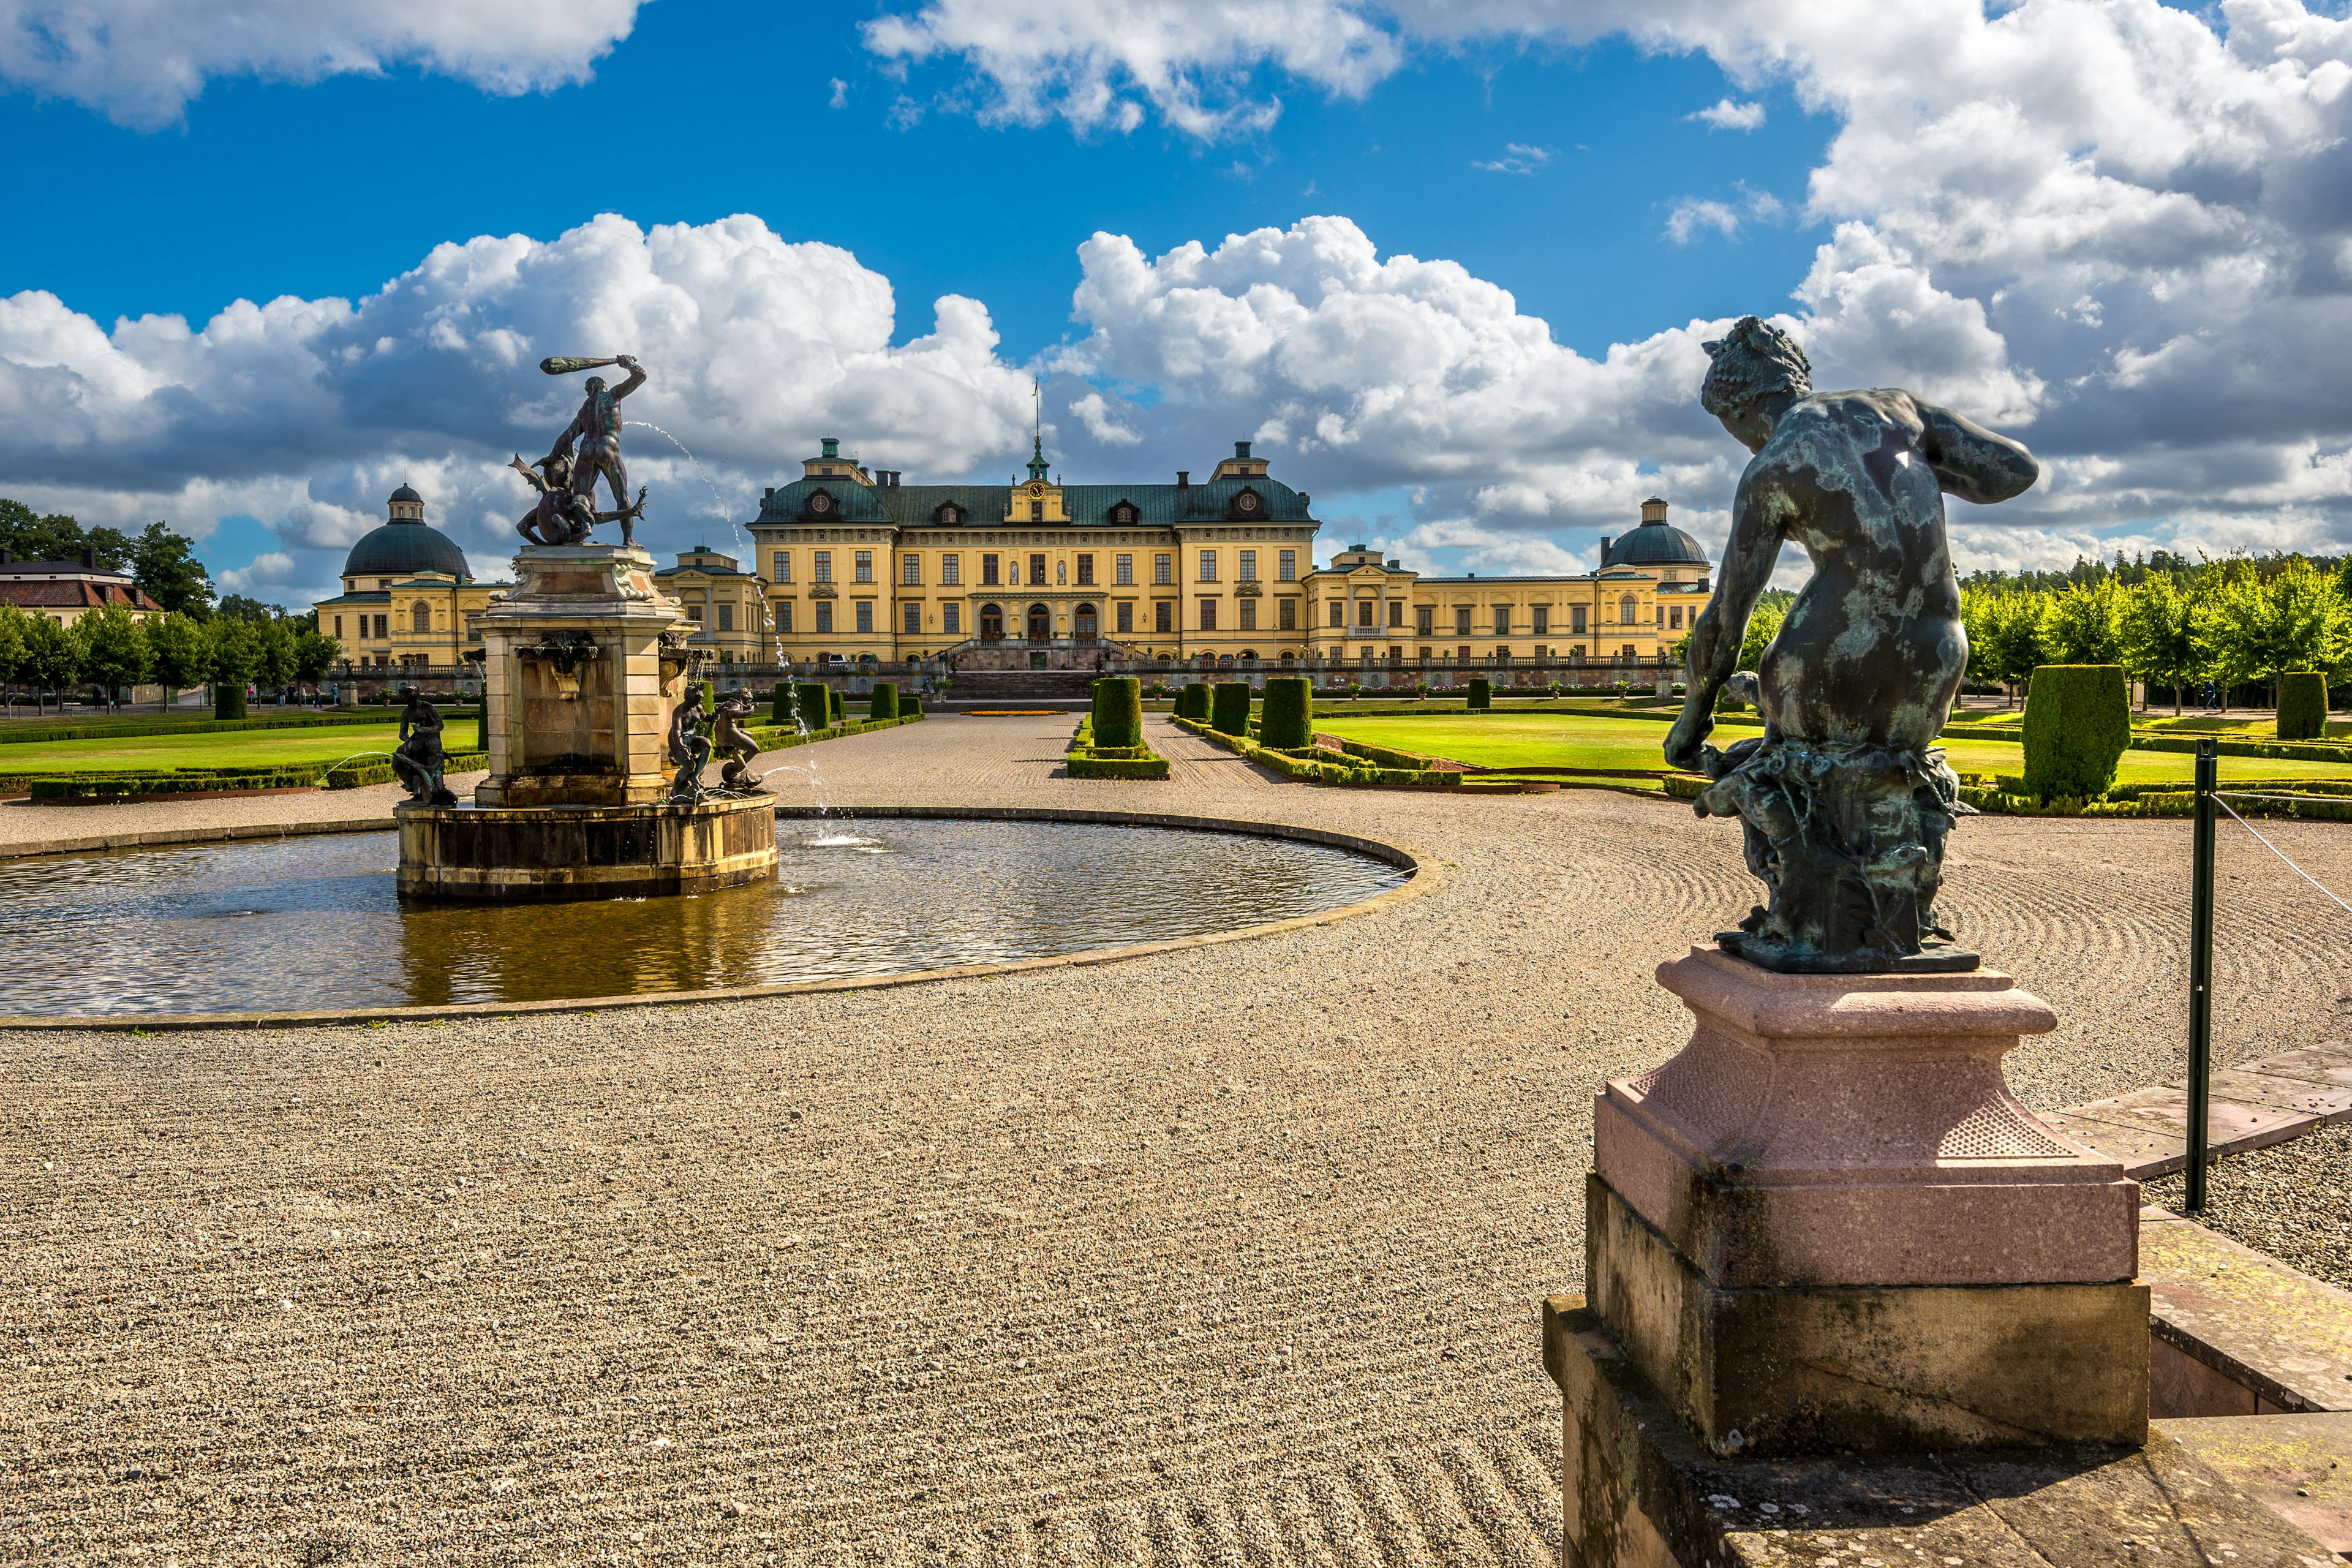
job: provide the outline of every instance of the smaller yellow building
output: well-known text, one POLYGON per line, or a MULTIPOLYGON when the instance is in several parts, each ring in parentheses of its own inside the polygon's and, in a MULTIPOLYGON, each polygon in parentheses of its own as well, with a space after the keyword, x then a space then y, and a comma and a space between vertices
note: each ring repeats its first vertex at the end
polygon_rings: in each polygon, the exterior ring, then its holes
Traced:
POLYGON ((343 594, 314 605, 320 631, 342 645, 346 674, 374 668, 457 673, 466 649, 480 641, 467 625, 508 584, 477 583, 457 543, 425 523, 423 497, 404 483, 388 499, 388 521, 362 537, 348 553, 341 575, 343 594))
POLYGON ((688 645, 721 663, 772 664, 779 658, 760 576, 740 567, 738 559, 698 544, 678 556, 677 565, 655 573, 665 592, 679 601, 693 626, 688 645))

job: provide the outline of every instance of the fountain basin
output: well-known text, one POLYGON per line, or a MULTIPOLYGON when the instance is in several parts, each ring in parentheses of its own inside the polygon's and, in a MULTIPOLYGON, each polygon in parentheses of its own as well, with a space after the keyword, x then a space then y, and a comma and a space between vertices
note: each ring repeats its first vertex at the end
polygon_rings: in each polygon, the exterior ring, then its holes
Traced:
POLYGON ((777 864, 774 801, 768 795, 684 805, 499 807, 405 805, 396 809, 399 839, 398 891, 407 897, 516 901, 544 901, 677 895, 735 886, 772 876, 777 864))
POLYGON ((1098 809, 905 806, 780 812, 778 877, 688 896, 558 903, 401 899, 394 890, 396 835, 356 822, 295 837, 242 838, 115 850, 61 845, 54 855, 0 860, 0 942, 13 954, 7 1028, 257 1027, 609 1008, 927 982, 1120 959, 1269 935, 1384 910, 1434 885, 1431 863, 1396 845, 1293 825, 1098 809))

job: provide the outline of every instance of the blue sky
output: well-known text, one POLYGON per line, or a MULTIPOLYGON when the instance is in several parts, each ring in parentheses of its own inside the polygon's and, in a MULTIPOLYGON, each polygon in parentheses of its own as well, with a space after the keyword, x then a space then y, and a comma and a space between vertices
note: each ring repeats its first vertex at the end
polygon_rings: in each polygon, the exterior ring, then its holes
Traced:
MULTIPOLYGON (((2333 280, 2315 305, 2263 300, 2231 321, 2165 321, 2148 301, 2227 257, 2091 257, 2022 223, 2013 256, 1963 237, 1977 179, 1919 151, 1998 99, 2021 121, 1998 177, 2039 148, 2025 200, 2095 219, 2105 197, 2065 193, 2083 175, 2177 201, 2199 176, 2122 153, 2116 131, 2063 98, 1949 89, 1972 48, 1996 52, 2067 6, 2046 0, 1995 16, 1938 1, 1920 58, 1957 64, 1910 89, 1799 8, 1734 5, 1648 25, 1638 45, 1601 13, 1565 29, 1539 5, 1465 37, 1416 16, 1293 0, 1299 32, 1365 16, 1394 58, 1367 73, 1257 38, 1217 39, 1222 9, 1199 10, 1200 59, 1175 68, 1186 95, 1259 109, 1255 127, 1190 130, 1129 39, 1041 37, 1015 65, 957 39, 987 32, 1000 0, 951 0, 896 14, 929 29, 930 58, 893 59, 863 28, 889 9, 598 0, 615 37, 546 70, 586 79, 520 93, 439 45, 359 40, 383 62, 373 74, 218 59, 176 119, 123 106, 152 62, 127 46, 74 76, 0 43, 0 200, 17 216, 0 253, 0 384, 27 405, 109 410, 0 440, 0 490, 108 521, 163 515, 197 535, 215 571, 289 601, 320 587, 395 469, 422 471, 440 520, 493 572, 511 511, 495 466, 532 434, 525 385, 486 416, 455 382, 502 374, 464 355, 357 397, 309 327, 254 355, 206 323, 237 301, 366 300, 453 241, 525 235, 559 279, 583 275, 582 228, 601 214, 707 237, 734 214, 759 219, 789 275, 811 241, 843 249, 893 303, 877 389, 818 377, 782 349, 739 420, 717 394, 644 409, 710 456, 722 502, 639 442, 660 491, 647 535, 661 549, 719 531, 823 430, 919 479, 1003 474, 1018 460, 1026 374, 1045 368, 1055 452, 1072 480, 1207 467, 1228 438, 1256 434, 1280 474, 1317 492, 1328 547, 1369 535, 1433 568, 1579 565, 1658 488, 1703 536, 1720 535, 1738 455, 1686 408, 1694 323, 1781 312, 1830 370, 1916 385, 2012 426, 2058 459, 2043 494, 1961 542, 1985 563, 2057 563, 2111 542, 2327 545, 2340 527, 2331 455, 2349 444, 2327 419, 2210 454, 2170 432, 2147 387, 2170 345, 2327 342, 2340 328, 2333 280), (1146 263, 1194 241, 1223 260, 1215 289, 1268 341, 1202 372, 1164 313, 1186 279, 1153 272, 1150 298, 1076 310, 1094 234, 1128 237, 1146 263), (944 294, 978 301, 998 342, 958 349, 954 373, 990 412, 964 430, 936 375, 902 397, 944 294), (1365 300, 1412 310, 1368 327, 1263 306, 1270 288, 1316 305, 1340 278, 1365 300), (1370 274, 1316 218, 1350 225, 1378 258, 1453 262, 1459 273, 1370 274), (193 350, 115 331, 119 318, 176 314, 203 335, 193 350), (1134 109, 1123 132, 1071 109, 1090 74, 1134 109), (1341 375, 1317 376, 1310 329, 1351 333, 1341 375), (1261 229, 1290 237, 1255 261, 1221 245, 1261 229), (333 431, 287 435, 321 401, 339 409, 333 431), (1027 65, 1059 73, 1059 98, 1018 77, 1027 65), (2156 269, 2118 303, 2116 268, 2156 269)), ((2117 46, 2148 57, 2113 87, 2119 123, 2150 93, 2182 124, 2223 123, 2229 58, 2218 31, 2189 17, 2210 61, 2181 67, 2170 12, 2113 6, 2117 46)), ((583 331, 618 319, 601 274, 568 302, 583 331)), ((719 342, 671 349, 659 395, 677 394, 719 342)), ((488 305, 444 279, 446 311, 483 328, 488 305)), ((2325 195, 2306 245, 2342 226, 2341 186, 2325 195)), ((2250 226, 2265 216, 2206 181, 2201 199, 2250 226)), ((548 340, 530 352, 611 352, 632 344, 548 340)), ((789 342, 824 336, 824 302, 789 342)))

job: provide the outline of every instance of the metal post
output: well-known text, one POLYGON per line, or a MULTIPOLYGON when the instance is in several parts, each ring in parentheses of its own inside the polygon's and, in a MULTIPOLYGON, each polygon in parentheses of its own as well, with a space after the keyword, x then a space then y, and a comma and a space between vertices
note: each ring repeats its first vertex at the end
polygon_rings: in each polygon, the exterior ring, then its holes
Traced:
POLYGON ((2190 999, 2187 1131, 2186 1211, 2199 1214, 2206 1207, 2211 1065, 2210 1031, 2216 813, 2214 795, 2218 780, 2217 743, 2210 738, 2200 740, 2195 763, 2190 943, 2190 999))

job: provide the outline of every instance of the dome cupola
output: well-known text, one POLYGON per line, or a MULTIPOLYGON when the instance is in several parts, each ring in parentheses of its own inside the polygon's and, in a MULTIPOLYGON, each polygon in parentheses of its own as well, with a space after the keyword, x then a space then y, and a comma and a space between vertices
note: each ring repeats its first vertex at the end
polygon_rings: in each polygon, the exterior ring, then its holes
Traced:
POLYGON ((362 537, 351 549, 341 572, 348 588, 360 586, 353 579, 389 579, 411 577, 422 573, 439 573, 466 583, 472 577, 463 552, 455 542, 425 522, 423 497, 410 486, 403 483, 388 499, 388 521, 362 537))
POLYGON ((1654 496, 1643 502, 1641 526, 1612 542, 1605 541, 1601 568, 1626 566, 1696 566, 1703 570, 1709 564, 1704 549, 1694 537, 1666 522, 1667 502, 1654 496))

